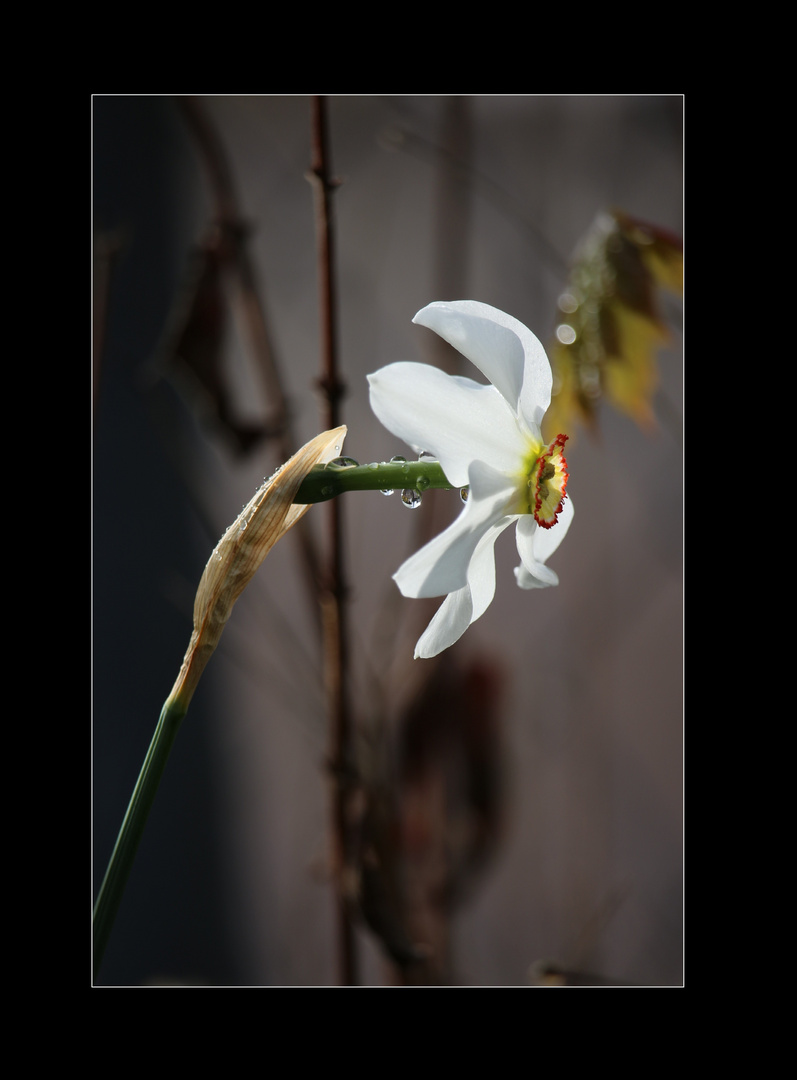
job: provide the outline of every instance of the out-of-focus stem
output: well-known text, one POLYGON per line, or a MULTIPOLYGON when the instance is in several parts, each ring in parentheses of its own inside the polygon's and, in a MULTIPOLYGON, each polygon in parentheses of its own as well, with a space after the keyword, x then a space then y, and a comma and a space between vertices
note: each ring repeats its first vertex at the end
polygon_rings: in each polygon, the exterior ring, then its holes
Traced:
POLYGON ((164 705, 146 757, 140 773, 116 842, 95 906, 93 917, 93 971, 96 980, 114 922, 146 823, 172 746, 187 706, 170 698, 164 705))
MULTIPOLYGON (((354 783, 350 710, 348 696, 348 647, 344 569, 342 504, 333 499, 328 512, 329 550, 326 580, 321 591, 325 679, 330 730, 330 766, 332 778, 332 855, 335 874, 339 979, 343 985, 355 985, 357 981, 357 959, 349 890, 353 867, 350 806, 354 783)), ((334 428, 340 424, 340 401, 345 388, 338 375, 337 348, 336 301, 334 282, 334 238, 330 196, 335 186, 330 175, 327 130, 326 99, 317 95, 312 100, 312 168, 309 176, 315 192, 321 340, 321 374, 319 384, 325 396, 326 422, 334 428)))

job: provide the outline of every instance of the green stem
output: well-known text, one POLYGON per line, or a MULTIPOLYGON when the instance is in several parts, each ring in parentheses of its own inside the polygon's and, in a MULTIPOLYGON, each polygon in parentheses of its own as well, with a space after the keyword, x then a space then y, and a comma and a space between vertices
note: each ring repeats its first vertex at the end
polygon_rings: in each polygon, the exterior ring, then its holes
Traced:
POLYGON ((163 706, 157 726, 119 833, 95 906, 93 918, 94 952, 94 975, 96 979, 124 890, 173 742, 186 711, 186 707, 173 701, 167 701, 163 706))
POLYGON ((325 501, 349 491, 412 489, 422 492, 431 488, 452 489, 438 461, 410 461, 404 462, 385 462, 353 466, 343 466, 332 464, 314 467, 303 481, 294 500, 298 504, 308 504, 325 501))

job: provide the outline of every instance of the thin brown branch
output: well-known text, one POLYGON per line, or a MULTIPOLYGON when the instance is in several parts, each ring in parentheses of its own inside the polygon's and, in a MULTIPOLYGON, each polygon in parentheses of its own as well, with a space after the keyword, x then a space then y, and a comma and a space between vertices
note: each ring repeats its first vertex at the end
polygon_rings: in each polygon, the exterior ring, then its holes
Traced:
MULTIPOLYGON (((352 728, 348 689, 348 638, 343 536, 342 499, 333 499, 327 509, 329 532, 329 565, 321 600, 330 747, 329 753, 332 782, 332 855, 336 886, 339 979, 343 985, 355 985, 357 981, 356 945, 352 920, 352 890, 354 879, 354 854, 352 850, 352 804, 356 781, 352 749, 352 728)), ((312 102, 312 168, 309 176, 315 192, 321 343, 321 374, 319 384, 323 392, 326 412, 324 426, 333 417, 340 418, 340 402, 345 388, 338 374, 334 238, 331 195, 336 185, 330 174, 326 108, 326 98, 315 96, 312 102)))
POLYGON ((325 421, 340 414, 340 402, 346 389, 339 376, 337 356, 337 314, 334 275, 334 232, 331 195, 338 185, 329 173, 328 129, 325 98, 316 96, 313 100, 312 126, 313 130, 313 157, 310 177, 316 195, 316 224, 318 249, 319 303, 322 340, 322 368, 319 384, 324 394, 327 412, 325 421))

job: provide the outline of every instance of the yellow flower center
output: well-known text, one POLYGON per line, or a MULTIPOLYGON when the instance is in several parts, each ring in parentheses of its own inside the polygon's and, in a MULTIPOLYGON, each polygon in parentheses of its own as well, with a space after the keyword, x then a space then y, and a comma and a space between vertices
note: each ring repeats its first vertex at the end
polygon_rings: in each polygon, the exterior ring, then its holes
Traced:
POLYGON ((564 503, 569 475, 563 449, 568 436, 560 433, 552 442, 531 460, 531 466, 527 474, 526 487, 521 500, 523 504, 521 512, 532 514, 539 526, 548 529, 555 525, 564 503))

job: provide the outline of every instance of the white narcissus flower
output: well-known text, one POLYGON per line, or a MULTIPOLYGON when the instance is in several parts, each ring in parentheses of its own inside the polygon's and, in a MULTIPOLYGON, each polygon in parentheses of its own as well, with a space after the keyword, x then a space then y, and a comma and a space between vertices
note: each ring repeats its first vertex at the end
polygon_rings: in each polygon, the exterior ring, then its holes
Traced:
POLYGON ((560 435, 546 447, 541 438, 541 422, 551 400, 552 376, 548 358, 538 339, 519 321, 492 307, 475 301, 435 302, 420 310, 412 322, 431 328, 466 357, 490 380, 490 386, 447 374, 426 364, 394 363, 369 376, 371 407, 384 427, 418 451, 425 450, 436 457, 452 486, 470 488, 461 515, 444 531, 403 563, 393 577, 403 595, 414 598, 447 596, 416 646, 415 657, 433 657, 454 643, 488 607, 495 593, 494 544, 499 534, 514 522, 521 565, 514 570, 518 585, 525 589, 557 585, 557 575, 545 565, 565 536, 573 517, 572 501, 566 497, 568 474, 563 450, 567 435, 560 435))

